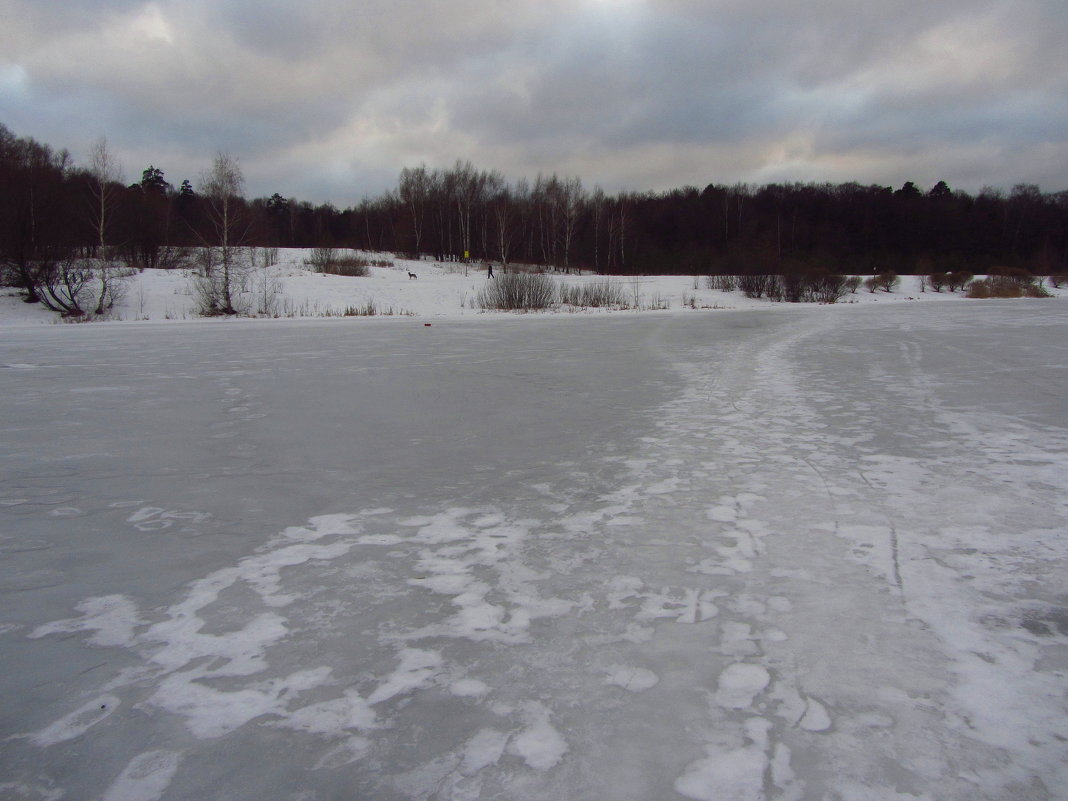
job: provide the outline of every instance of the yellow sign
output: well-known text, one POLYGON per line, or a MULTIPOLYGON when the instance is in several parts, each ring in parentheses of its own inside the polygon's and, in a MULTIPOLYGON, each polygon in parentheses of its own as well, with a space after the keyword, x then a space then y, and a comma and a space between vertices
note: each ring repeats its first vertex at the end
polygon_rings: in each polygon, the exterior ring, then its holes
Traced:
POLYGON ((466 250, 464 252, 464 257, 465 259, 469 259, 469 252, 470 251, 466 250))

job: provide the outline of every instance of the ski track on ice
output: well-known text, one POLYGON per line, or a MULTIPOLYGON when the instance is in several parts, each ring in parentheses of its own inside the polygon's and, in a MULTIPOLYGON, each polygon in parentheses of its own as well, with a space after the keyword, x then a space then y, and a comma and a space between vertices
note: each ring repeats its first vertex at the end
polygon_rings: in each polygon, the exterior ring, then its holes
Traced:
MULTIPOLYGON (((260 730, 307 738, 311 773, 347 771, 374 797, 463 800, 480 798, 745 799, 948 799, 1043 797, 1033 777, 1050 774, 1068 727, 1028 698, 1007 689, 984 703, 1014 669, 1032 671, 1042 638, 1011 636, 962 612, 974 597, 938 560, 965 560, 988 586, 997 580, 980 555, 960 548, 969 535, 988 536, 973 519, 919 537, 909 508, 924 494, 955 491, 933 467, 879 448, 877 410, 819 394, 820 376, 803 375, 793 362, 794 350, 822 334, 827 322, 810 318, 784 338, 780 329, 737 346, 713 373, 700 368, 708 353, 698 350, 677 364, 687 387, 653 418, 632 454, 603 454, 598 472, 564 464, 559 483, 526 487, 515 497, 416 513, 385 508, 322 516, 282 531, 256 552, 191 583, 169 609, 143 609, 123 595, 84 599, 73 617, 38 626, 30 638, 75 634, 94 648, 128 648, 142 663, 112 677, 62 718, 24 737, 40 750, 104 735, 113 712, 129 708, 182 721, 190 741, 182 748, 130 753, 103 799, 161 799, 204 742, 260 730), (834 429, 803 397, 831 407, 852 405, 849 427, 834 429), (429 733, 418 722, 424 712, 451 721, 447 729, 429 733), (1038 739, 1019 741, 1029 715, 1041 724, 1038 739), (898 649, 907 649, 914 664, 901 676, 898 649), (953 663, 940 639, 954 640, 953 663)), ((921 383, 903 390, 904 411, 926 408, 935 424, 956 427, 967 446, 989 431, 961 430, 921 383)), ((135 526, 162 526, 196 518, 142 505, 128 519, 135 526)), ((1017 430, 985 446, 1006 467, 1027 433, 1017 430)), ((1035 632, 1050 616, 1045 606, 1031 605, 1035 632)), ((1055 698, 1058 673, 1036 679, 1055 698)))

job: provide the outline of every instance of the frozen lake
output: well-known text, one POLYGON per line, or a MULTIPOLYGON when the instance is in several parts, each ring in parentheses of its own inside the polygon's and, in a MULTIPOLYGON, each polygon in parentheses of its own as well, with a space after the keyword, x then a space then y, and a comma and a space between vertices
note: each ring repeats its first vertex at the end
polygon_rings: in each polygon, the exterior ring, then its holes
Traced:
POLYGON ((1062 302, 980 302, 835 309, 459 321, 254 321, 6 328, 0 346, 0 797, 13 799, 560 800, 752 799, 994 801, 1064 798, 1068 769, 1068 308, 1062 302))

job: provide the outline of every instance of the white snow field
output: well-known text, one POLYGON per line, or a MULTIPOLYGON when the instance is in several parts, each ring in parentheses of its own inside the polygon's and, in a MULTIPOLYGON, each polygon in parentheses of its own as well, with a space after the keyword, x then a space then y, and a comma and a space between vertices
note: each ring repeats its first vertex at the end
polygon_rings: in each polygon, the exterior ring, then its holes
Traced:
POLYGON ((4 799, 245 800, 772 801, 1017 801, 1066 798, 1068 756, 1068 304, 1058 300, 870 304, 831 308, 433 319, 164 322, 4 327, 0 350, 0 797, 4 799))

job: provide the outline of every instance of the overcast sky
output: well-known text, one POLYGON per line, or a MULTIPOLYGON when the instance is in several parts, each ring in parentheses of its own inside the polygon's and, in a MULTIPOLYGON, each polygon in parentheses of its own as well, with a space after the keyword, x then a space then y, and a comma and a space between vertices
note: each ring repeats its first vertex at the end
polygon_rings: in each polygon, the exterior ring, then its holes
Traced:
POLYGON ((642 191, 712 183, 851 180, 897 186, 910 179, 926 189, 941 179, 962 190, 1036 182, 1046 191, 1068 190, 1068 0, 405 0, 0 0, 0 121, 16 133, 69 149, 82 164, 93 141, 105 135, 131 182, 151 162, 173 183, 198 178, 219 150, 239 157, 249 197, 273 194, 346 206, 394 187, 402 166, 449 167, 459 157, 514 179, 542 172, 581 177, 585 186, 642 191))

